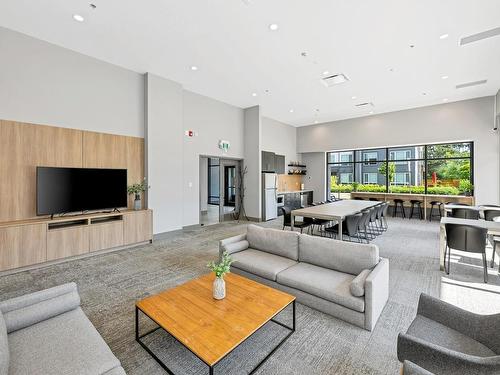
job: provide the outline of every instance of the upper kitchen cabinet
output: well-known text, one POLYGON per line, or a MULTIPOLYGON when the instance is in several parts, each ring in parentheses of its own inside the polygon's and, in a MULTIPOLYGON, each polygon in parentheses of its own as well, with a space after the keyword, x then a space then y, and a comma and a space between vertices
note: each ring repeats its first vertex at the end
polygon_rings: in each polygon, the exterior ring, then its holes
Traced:
POLYGON ((263 151, 262 152, 262 172, 274 172, 276 171, 275 166, 275 154, 271 152, 263 151))
POLYGON ((278 155, 272 152, 262 151, 262 172, 273 172, 279 174, 286 174, 285 155, 278 155))
POLYGON ((275 158, 275 170, 277 174, 284 174, 286 173, 285 156, 283 155, 277 155, 276 153, 275 158))

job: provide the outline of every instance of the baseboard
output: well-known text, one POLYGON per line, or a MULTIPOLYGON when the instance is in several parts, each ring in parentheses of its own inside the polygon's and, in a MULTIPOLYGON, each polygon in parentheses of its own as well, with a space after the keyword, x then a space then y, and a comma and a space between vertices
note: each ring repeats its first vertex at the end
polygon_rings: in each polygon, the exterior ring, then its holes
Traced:
POLYGON ((0 277, 15 274, 21 272, 39 269, 47 267, 54 265, 76 260, 83 259, 95 256, 104 255, 110 253, 132 248, 152 243, 152 241, 146 241, 142 242, 136 243, 129 245, 121 246, 113 248, 94 251, 90 253, 73 256, 41 263, 13 269, 2 271, 0 273, 0 277))

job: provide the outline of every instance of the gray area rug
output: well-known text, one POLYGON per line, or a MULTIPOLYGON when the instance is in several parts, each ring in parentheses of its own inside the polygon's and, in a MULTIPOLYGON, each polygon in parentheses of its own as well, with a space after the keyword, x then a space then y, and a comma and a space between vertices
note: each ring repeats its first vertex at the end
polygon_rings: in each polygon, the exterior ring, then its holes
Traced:
MULTIPOLYGON (((380 246, 381 256, 390 258, 390 295, 389 300, 373 332, 369 332, 302 305, 297 304, 297 330, 289 339, 259 370, 258 374, 398 374, 400 366, 396 356, 396 341, 398 333, 406 329, 414 317, 419 295, 423 292, 436 296, 445 294, 448 301, 482 312, 500 311, 500 291, 497 274, 493 270, 487 287, 483 283, 479 259, 466 259, 453 254, 452 274, 448 277, 439 270, 438 248, 439 224, 416 220, 391 219, 388 231, 373 241, 380 246)), ((245 231, 246 223, 226 223, 213 226, 190 229, 169 234, 149 245, 67 262, 38 269, 0 277, 0 300, 71 281, 77 282, 81 295, 83 309, 121 362, 128 374, 165 374, 161 368, 134 339, 134 304, 137 300, 184 282, 207 272, 206 263, 217 257, 219 240, 245 231)), ((270 323, 216 367, 216 374, 245 374, 266 355, 285 333, 283 328, 270 323)), ((147 339, 158 355, 165 360, 177 374, 206 374, 209 370, 187 350, 162 331, 158 331, 147 339)), ((280 319, 287 323, 292 315, 285 311, 280 319)), ((144 317, 141 321, 145 329, 154 327, 144 317)), ((275 221, 261 225, 280 228, 280 223, 275 221)))

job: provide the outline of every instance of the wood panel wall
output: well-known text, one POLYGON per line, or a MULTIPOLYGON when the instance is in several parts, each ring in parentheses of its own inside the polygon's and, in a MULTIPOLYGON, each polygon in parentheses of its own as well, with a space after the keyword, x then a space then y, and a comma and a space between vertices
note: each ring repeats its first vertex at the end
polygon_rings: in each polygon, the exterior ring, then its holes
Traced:
MULTIPOLYGON (((36 166, 73 167, 118 168, 126 168, 128 172, 128 184, 139 182, 144 178, 144 138, 115 135, 49 126, 17 122, 4 120, 0 120, 0 222, 4 221, 23 220, 36 217, 36 166)), ((133 197, 129 197, 129 208, 132 208, 133 197)))

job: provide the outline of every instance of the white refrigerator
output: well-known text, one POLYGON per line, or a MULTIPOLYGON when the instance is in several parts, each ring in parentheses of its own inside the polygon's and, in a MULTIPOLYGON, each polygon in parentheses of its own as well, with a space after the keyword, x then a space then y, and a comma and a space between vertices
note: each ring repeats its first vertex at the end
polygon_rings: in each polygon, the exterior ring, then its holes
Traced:
POLYGON ((277 175, 274 173, 262 173, 262 187, 263 191, 262 198, 262 217, 264 221, 272 220, 277 218, 277 175))

